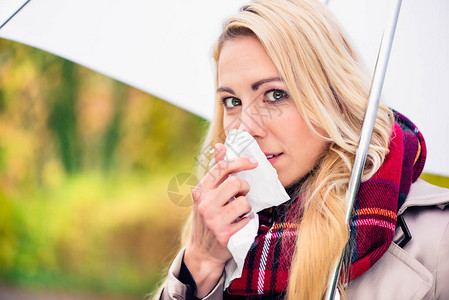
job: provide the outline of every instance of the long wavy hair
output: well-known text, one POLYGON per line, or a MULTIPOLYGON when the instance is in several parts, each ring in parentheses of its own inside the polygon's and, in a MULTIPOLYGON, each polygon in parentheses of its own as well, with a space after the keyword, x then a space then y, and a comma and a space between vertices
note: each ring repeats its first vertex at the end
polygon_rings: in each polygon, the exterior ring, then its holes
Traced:
MULTIPOLYGON (((252 36, 258 39, 277 68, 308 127, 330 143, 305 181, 295 187, 293 194, 302 196, 302 205, 298 212, 298 236, 292 260, 287 293, 288 299, 322 299, 325 294, 333 265, 338 259, 348 241, 348 229, 345 223, 346 198, 347 189, 367 103, 370 81, 364 67, 339 24, 323 4, 315 0, 260 0, 243 6, 239 12, 225 21, 223 31, 214 48, 213 57, 217 66, 224 42, 243 36, 252 36)), ((378 170, 387 154, 393 120, 393 114, 388 108, 381 104, 378 111, 362 180, 367 180, 378 170)), ((198 175, 201 179, 208 170, 204 167, 211 158, 207 150, 213 148, 214 143, 223 142, 225 135, 223 125, 223 106, 216 103, 214 117, 204 142, 203 155, 199 161, 198 175)), ((190 221, 186 224, 183 234, 183 244, 187 244, 191 228, 190 221)))

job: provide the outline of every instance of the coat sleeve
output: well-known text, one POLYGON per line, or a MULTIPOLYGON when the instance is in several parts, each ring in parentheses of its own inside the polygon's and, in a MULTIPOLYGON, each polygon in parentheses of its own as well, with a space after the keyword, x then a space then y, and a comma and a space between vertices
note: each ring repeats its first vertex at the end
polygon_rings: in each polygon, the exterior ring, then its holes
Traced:
MULTIPOLYGON (((167 278, 165 282, 162 287, 153 299, 165 300, 172 299, 186 299, 186 293, 187 289, 186 285, 179 280, 179 276, 183 257, 184 255, 185 249, 182 249, 177 255, 170 267, 167 278)), ((217 284, 207 296, 201 299, 210 300, 219 300, 223 298, 224 275, 222 275, 219 280, 217 284)))
POLYGON ((449 212, 448 215, 448 222, 444 231, 442 238, 441 244, 439 249, 438 258, 439 263, 436 272, 436 280, 435 285, 436 299, 449 299, 449 287, 448 283, 449 279, 449 212))

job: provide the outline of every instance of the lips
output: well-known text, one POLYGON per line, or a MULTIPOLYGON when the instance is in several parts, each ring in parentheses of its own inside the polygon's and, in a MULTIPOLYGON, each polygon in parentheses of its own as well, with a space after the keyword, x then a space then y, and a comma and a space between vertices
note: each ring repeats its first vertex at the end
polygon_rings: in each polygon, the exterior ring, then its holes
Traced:
POLYGON ((265 153, 265 154, 268 160, 269 159, 271 158, 279 155, 283 153, 265 153))
POLYGON ((268 160, 272 165, 280 158, 283 153, 264 153, 266 156, 268 160))

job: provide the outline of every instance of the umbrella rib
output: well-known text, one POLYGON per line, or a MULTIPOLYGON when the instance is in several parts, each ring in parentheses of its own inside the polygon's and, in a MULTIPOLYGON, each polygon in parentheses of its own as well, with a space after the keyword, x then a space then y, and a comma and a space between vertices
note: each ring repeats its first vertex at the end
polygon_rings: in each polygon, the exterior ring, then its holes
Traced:
POLYGON ((14 12, 14 14, 13 14, 0 26, 0 30, 17 14, 21 9, 22 11, 22 8, 26 6, 31 0, 27 0, 23 5, 14 12))

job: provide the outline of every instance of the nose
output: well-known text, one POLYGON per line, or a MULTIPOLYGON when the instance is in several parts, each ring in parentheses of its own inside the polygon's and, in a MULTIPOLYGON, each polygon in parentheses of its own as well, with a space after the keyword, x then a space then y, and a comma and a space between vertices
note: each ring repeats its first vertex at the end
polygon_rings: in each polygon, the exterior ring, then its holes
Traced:
POLYGON ((242 108, 242 111, 240 117, 240 123, 238 129, 246 131, 254 137, 263 137, 267 134, 266 121, 267 121, 263 113, 254 101, 247 106, 242 108))

